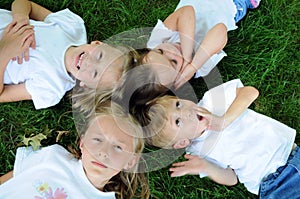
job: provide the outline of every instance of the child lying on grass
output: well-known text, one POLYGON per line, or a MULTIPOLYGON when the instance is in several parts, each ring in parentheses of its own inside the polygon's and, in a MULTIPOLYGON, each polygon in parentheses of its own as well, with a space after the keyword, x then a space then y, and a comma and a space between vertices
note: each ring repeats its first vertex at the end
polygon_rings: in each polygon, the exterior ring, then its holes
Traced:
POLYGON ((206 92, 200 102, 196 104, 188 100, 183 100, 173 96, 165 96, 157 98, 147 104, 149 111, 143 116, 136 116, 148 129, 149 134, 147 142, 151 145, 163 148, 186 148, 186 161, 182 162, 174 163, 170 169, 172 177, 181 176, 188 174, 197 175, 201 177, 207 176, 215 182, 226 185, 235 185, 238 181, 244 184, 247 189, 252 193, 259 194, 260 198, 300 198, 300 148, 294 143, 296 134, 295 130, 271 118, 255 112, 249 109, 243 110, 251 104, 258 96, 258 91, 252 87, 244 87, 240 80, 233 80, 214 88, 206 92), (240 94, 245 95, 245 100, 239 105, 235 104, 236 99, 240 94))
POLYGON ((79 198, 83 199, 98 198, 130 198, 137 197, 145 199, 149 197, 149 193, 147 181, 143 173, 138 172, 140 155, 143 150, 144 143, 142 138, 142 130, 132 118, 127 114, 115 103, 107 103, 97 107, 94 113, 86 122, 86 128, 80 135, 79 150, 72 150, 72 154, 61 146, 56 144, 33 151, 31 147, 22 147, 17 149, 14 171, 0 177, 0 199, 25 198, 79 198), (140 194, 136 194, 139 188, 140 194))

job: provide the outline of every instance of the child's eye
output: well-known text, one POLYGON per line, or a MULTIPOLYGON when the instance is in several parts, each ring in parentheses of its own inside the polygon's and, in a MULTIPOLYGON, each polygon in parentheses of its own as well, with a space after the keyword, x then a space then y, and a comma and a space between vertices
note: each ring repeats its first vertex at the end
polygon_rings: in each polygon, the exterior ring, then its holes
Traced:
POLYGON ((182 102, 178 101, 176 103, 176 108, 180 109, 181 107, 181 103, 182 102))
POLYGON ((93 77, 94 78, 96 78, 98 74, 97 70, 96 72, 95 70, 93 77))
POLYGON ((179 127, 181 126, 181 119, 179 118, 175 120, 176 125, 179 127))
POLYGON ((172 59, 171 62, 175 65, 177 65, 178 62, 176 61, 178 60, 172 59))
POLYGON ((94 138, 92 140, 97 142, 101 142, 103 141, 99 138, 94 138))
POLYGON ((158 49, 159 53, 163 55, 164 53, 165 52, 161 49, 158 49))
POLYGON ((100 52, 100 54, 98 56, 98 60, 101 60, 102 56, 102 52, 100 52))
POLYGON ((117 145, 115 145, 114 148, 119 151, 122 151, 123 150, 121 146, 117 145))

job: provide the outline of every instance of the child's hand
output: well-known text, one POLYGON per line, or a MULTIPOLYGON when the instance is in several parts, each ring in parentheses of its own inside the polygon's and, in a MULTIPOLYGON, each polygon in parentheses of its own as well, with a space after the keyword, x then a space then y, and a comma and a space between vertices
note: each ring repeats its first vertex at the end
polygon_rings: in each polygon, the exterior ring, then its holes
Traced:
POLYGON ((33 26, 29 25, 21 26, 16 26, 16 22, 11 22, 5 29, 3 33, 2 37, 0 41, 0 46, 1 56, 6 58, 11 59, 14 57, 18 57, 18 63, 22 63, 22 59, 19 58, 22 57, 23 52, 28 52, 29 48, 33 41, 34 36, 33 38, 34 33, 33 26))
MULTIPOLYGON (((24 26, 30 25, 29 21, 29 17, 25 15, 22 15, 17 13, 13 15, 13 19, 12 23, 15 23, 16 29, 19 29, 24 26)), ((20 55, 16 58, 13 58, 13 60, 19 59, 18 60, 18 62, 20 65, 23 61, 23 57, 25 61, 28 61, 29 59, 29 49, 28 49, 26 50, 25 50, 23 55, 24 56, 20 55)), ((37 48, 36 47, 35 35, 33 34, 30 39, 31 41, 32 42, 28 45, 33 49, 37 48)))
POLYGON ((178 75, 177 79, 175 81, 175 89, 178 89, 179 88, 185 83, 192 78, 197 70, 196 71, 196 67, 191 65, 192 64, 187 64, 187 65, 182 67, 181 72, 180 70, 181 75, 178 75))
POLYGON ((188 160, 187 161, 181 162, 173 163, 171 168, 168 170, 172 172, 171 175, 171 177, 177 177, 187 175, 187 174, 192 175, 197 175, 205 169, 207 161, 204 159, 197 156, 190 155, 186 153, 184 157, 188 160))

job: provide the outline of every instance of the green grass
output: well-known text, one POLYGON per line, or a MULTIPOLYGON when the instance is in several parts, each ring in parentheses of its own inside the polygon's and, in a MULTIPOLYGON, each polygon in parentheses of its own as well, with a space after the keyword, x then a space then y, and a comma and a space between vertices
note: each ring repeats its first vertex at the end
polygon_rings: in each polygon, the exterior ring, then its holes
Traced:
MULTIPOLYGON (((263 0, 258 9, 250 11, 244 19, 238 24, 239 29, 229 32, 229 39, 225 50, 228 56, 223 59, 218 66, 223 82, 236 78, 240 78, 244 84, 254 86, 260 91, 260 95, 251 107, 256 111, 280 121, 297 130, 298 134, 295 142, 300 146, 300 119, 299 114, 300 98, 299 94, 300 74, 300 40, 299 36, 300 20, 300 2, 296 0, 263 0)), ((116 0, 89 1, 73 0, 63 0, 59 1, 49 0, 37 0, 36 2, 54 11, 62 9, 67 7, 82 17, 86 22, 89 42, 96 39, 104 40, 111 36, 133 28, 146 27, 151 27, 155 25, 158 18, 163 19, 173 11, 178 1, 164 0, 130 0, 126 1, 116 0)), ((0 175, 13 169, 14 157, 15 152, 20 143, 19 136, 37 134, 42 132, 48 134, 48 139, 42 141, 43 146, 55 143, 56 131, 70 131, 69 136, 64 136, 60 143, 65 146, 74 142, 76 131, 70 107, 70 101, 66 96, 57 106, 42 110, 35 110, 31 102, 4 103, 0 105, 0 175)), ((168 167, 149 173, 149 181, 152 193, 152 198, 257 198, 246 191, 242 184, 232 187, 218 185, 207 179, 200 179, 196 176, 187 176, 171 179, 168 172, 168 167)), ((199 99, 206 87, 202 78, 190 80, 199 99)), ((1 8, 9 9, 12 1, 2 0, 1 8)))

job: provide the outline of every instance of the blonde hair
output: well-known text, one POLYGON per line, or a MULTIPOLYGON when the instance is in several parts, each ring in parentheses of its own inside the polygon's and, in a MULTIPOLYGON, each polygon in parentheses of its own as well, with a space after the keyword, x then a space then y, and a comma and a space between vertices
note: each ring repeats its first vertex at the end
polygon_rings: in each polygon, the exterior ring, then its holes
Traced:
MULTIPOLYGON (((99 116, 103 116, 105 115, 114 117, 116 122, 120 125, 122 130, 131 131, 125 133, 130 133, 134 140, 134 149, 135 154, 139 155, 143 152, 144 146, 143 134, 141 126, 136 122, 133 117, 124 111, 120 105, 108 100, 104 102, 100 101, 98 104, 94 104, 95 108, 88 116, 84 117, 86 121, 84 127, 80 129, 79 133, 80 137, 84 135, 86 131, 95 119, 99 116)), ((117 198, 123 199, 127 199, 137 197, 145 199, 149 198, 150 193, 147 179, 144 173, 140 173, 137 171, 141 170, 142 165, 139 160, 138 160, 135 166, 129 171, 121 171, 116 175, 112 177, 108 183, 104 186, 103 191, 112 191, 116 193, 117 198), (138 189, 140 193, 138 195, 137 191, 138 189)), ((81 158, 81 153, 77 145, 77 150, 74 157, 81 158)))
POLYGON ((166 107, 170 104, 170 99, 177 99, 177 96, 165 95, 164 96, 158 97, 148 103, 146 107, 143 111, 138 114, 136 112, 135 116, 140 123, 141 121, 142 127, 143 125, 144 131, 145 141, 147 145, 168 149, 172 149, 174 143, 172 142, 174 138, 170 138, 167 134, 165 130, 165 126, 167 121, 168 121, 168 116, 166 111, 166 107))

